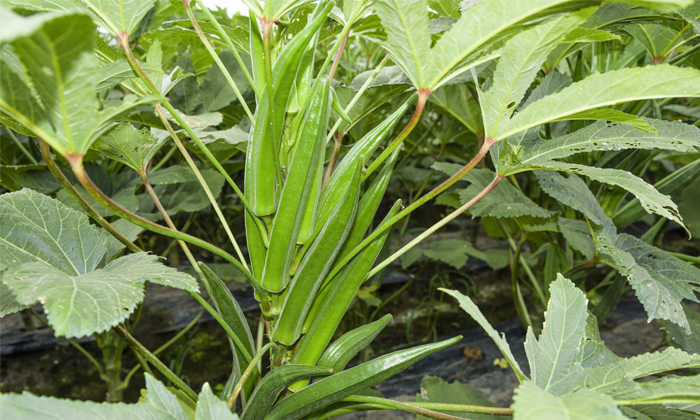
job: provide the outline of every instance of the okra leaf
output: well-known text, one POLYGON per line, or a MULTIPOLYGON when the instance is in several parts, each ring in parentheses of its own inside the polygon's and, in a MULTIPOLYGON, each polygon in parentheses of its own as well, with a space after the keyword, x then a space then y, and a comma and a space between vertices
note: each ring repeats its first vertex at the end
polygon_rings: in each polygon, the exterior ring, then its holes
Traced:
POLYGON ((636 39, 653 58, 662 58, 675 48, 682 44, 695 35, 693 31, 682 30, 686 22, 672 20, 666 20, 658 22, 632 23, 623 27, 623 30, 636 39))
POLYGON ((517 105, 521 102, 533 80, 539 71, 548 54, 563 38, 570 31, 585 21, 593 9, 585 9, 580 12, 560 16, 517 34, 507 41, 501 52, 501 56, 498 62, 491 86, 482 96, 482 111, 485 129, 487 137, 492 138, 500 125, 507 122, 517 105))
POLYGON ((104 154, 109 158, 120 162, 128 166, 136 171, 142 171, 168 138, 157 138, 150 133, 147 129, 137 129, 132 124, 126 123, 115 124, 115 126, 93 143, 92 148, 104 154))
POLYGON ((85 274, 96 269, 108 247, 111 235, 91 224, 85 215, 69 208, 59 201, 28 189, 5 194, 0 196, 0 236, 0 265, 7 267, 32 262, 41 262, 59 269, 71 275, 85 274))
POLYGON ((649 316, 649 320, 658 319, 665 319, 674 323, 689 331, 689 324, 681 305, 681 300, 685 298, 696 301, 695 292, 700 281, 700 270, 682 261, 668 253, 627 234, 618 234, 616 229, 583 181, 572 174, 567 178, 556 173, 536 172, 538 180, 544 192, 560 201, 568 206, 584 213, 595 226, 594 241, 597 254, 602 261, 615 268, 628 279, 638 298, 644 306, 649 316))
POLYGON ((141 20, 146 14, 155 4, 155 0, 82 0, 99 19, 103 22, 102 26, 109 31, 115 36, 120 36, 125 33, 132 34, 141 20))
POLYGON ((440 290, 455 298, 459 303, 461 308, 471 316, 485 331, 498 347, 508 362, 510 367, 513 369, 518 379, 521 383, 528 379, 520 368, 519 364, 513 355, 509 344, 506 339, 505 334, 499 334, 490 324, 478 308, 469 297, 463 295, 457 291, 441 289, 440 290))
POLYGON ((548 122, 561 120, 584 111, 634 100, 676 97, 693 97, 700 96, 700 71, 689 68, 682 68, 666 65, 658 65, 638 68, 630 68, 592 75, 567 87, 560 91, 534 102, 507 122, 499 127, 492 138, 502 139, 548 122))
POLYGON ((195 414, 195 420, 238 420, 238 416, 230 410, 226 402, 221 400, 213 393, 209 384, 205 383, 200 394, 197 402, 197 406, 195 414))
POLYGON ((621 407, 622 412, 629 418, 641 420, 697 420, 697 414, 680 410, 662 405, 635 405, 621 407))
POLYGON ((640 203, 649 214, 656 214, 674 221, 685 228, 676 204, 671 199, 668 195, 661 194, 653 187, 640 178, 627 171, 609 168, 601 168, 567 163, 555 161, 550 161, 535 167, 538 169, 544 169, 569 172, 586 176, 592 180, 620 187, 636 196, 640 203))
MULTIPOLYGON (((204 80, 200 87, 202 92, 204 110, 209 112, 221 109, 237 99, 235 94, 218 65, 212 65, 208 71, 204 80)), ((228 71, 240 92, 243 93, 250 87, 243 71, 231 51, 225 50, 218 56, 228 71)))
POLYGON ((103 268, 98 268, 111 243, 111 235, 90 224, 86 216, 67 207, 55 199, 25 189, 21 191, 0 196, 0 216, 3 221, 0 231, 0 264, 9 267, 1 279, 11 290, 20 305, 32 305, 39 301, 44 305, 50 323, 58 336, 79 337, 106 330, 126 319, 143 298, 143 283, 147 281, 196 292, 199 288, 193 277, 158 263, 158 257, 144 253, 131 254, 112 261, 103 268))
POLYGON ((79 0, 54 0, 50 1, 42 0, 0 0, 0 6, 15 10, 24 10, 37 13, 40 12, 72 12, 77 13, 90 14, 88 8, 83 5, 79 0))
POLYGON ((565 218, 560 216, 558 220, 558 224, 561 232, 569 245, 584 255, 589 260, 594 257, 595 251, 591 230, 586 222, 581 220, 565 218))
POLYGON ((671 322, 664 320, 660 320, 658 321, 664 328, 668 336, 675 344, 677 346, 687 352, 695 354, 700 354, 700 312, 687 305, 682 305, 692 333, 689 334, 681 327, 671 322))
POLYGON ((632 126, 625 124, 607 123, 603 121, 598 121, 570 134, 549 140, 545 140, 533 138, 520 143, 523 149, 520 161, 522 165, 534 165, 569 156, 582 152, 627 149, 651 149, 656 148, 676 151, 686 153, 693 153, 700 148, 700 129, 694 126, 675 121, 667 121, 644 118, 643 120, 657 132, 643 132, 632 126))
POLYGON ((16 299, 10 288, 6 284, 2 283, 2 277, 0 274, 0 317, 3 317, 9 314, 15 313, 25 309, 32 306, 30 305, 24 305, 19 303, 16 299))
POLYGON ((615 402, 611 397, 594 391, 584 390, 558 397, 545 391, 533 382, 526 382, 515 390, 513 407, 515 420, 540 420, 544 419, 581 418, 596 420, 612 420, 616 419, 623 420, 628 419, 622 413, 615 402))
POLYGON ((7 22, 0 31, 0 39, 10 41, 32 83, 28 85, 4 63, 0 61, 0 108, 49 144, 62 155, 81 155, 86 153, 95 137, 107 128, 108 121, 134 106, 157 101, 158 97, 144 97, 137 100, 127 101, 100 111, 101 106, 95 88, 99 79, 100 72, 94 52, 95 40, 94 26, 87 15, 79 14, 42 14, 23 17, 2 9, 3 21, 7 22), (18 32, 11 28, 23 28, 18 32))
POLYGON ((573 381, 581 367, 576 363, 581 343, 584 339, 588 316, 587 301, 582 292, 571 282, 559 274, 557 280, 550 284, 550 294, 551 298, 545 316, 544 327, 538 339, 529 327, 525 347, 529 362, 532 382, 544 391, 556 394, 558 389, 569 389, 568 383, 573 381))
MULTIPOLYGON (((134 418, 160 420, 190 420, 178 402, 176 396, 168 390, 166 386, 149 374, 145 374, 147 392, 136 404, 114 403, 97 403, 90 401, 84 401, 60 399, 52 397, 36 396, 27 392, 20 394, 5 393, 0 396, 4 417, 28 420, 37 420, 46 418, 47 413, 51 413, 51 417, 60 420, 65 420, 83 418, 102 418, 114 420, 129 420, 134 418)), ((205 384, 199 397, 196 414, 196 420, 215 418, 225 420, 238 420, 237 416, 229 411, 225 403, 217 399, 210 390, 209 385, 205 384), (212 413, 214 417, 201 417, 212 413)))
POLYGON ((670 375, 654 381, 638 383, 634 389, 624 392, 615 394, 614 398, 629 404, 682 404, 687 403, 696 404, 700 397, 700 376, 678 376, 670 375))

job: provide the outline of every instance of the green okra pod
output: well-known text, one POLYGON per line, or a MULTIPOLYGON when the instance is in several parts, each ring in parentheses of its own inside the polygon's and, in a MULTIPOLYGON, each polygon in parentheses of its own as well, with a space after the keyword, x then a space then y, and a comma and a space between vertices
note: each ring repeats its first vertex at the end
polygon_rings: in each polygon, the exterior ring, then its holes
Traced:
POLYGON ((363 157, 366 162, 377 148, 381 142, 389 133, 400 120, 405 112, 413 103, 417 97, 417 94, 410 97, 404 104, 391 115, 357 142, 348 153, 340 162, 324 187, 321 195, 319 215, 317 222, 322 225, 327 219, 330 212, 335 206, 340 198, 348 187, 356 163, 363 157))
MULTIPOLYGON (((294 357, 295 363, 308 364, 316 364, 326 348, 358 290, 374 263, 382 248, 391 230, 387 230, 373 241, 355 257, 351 261, 336 278, 332 279, 330 283, 313 302, 312 307, 304 325, 305 334, 298 346, 294 357)), ((400 209, 402 201, 398 199, 381 224, 391 219, 400 209)))
POLYGON ((261 223, 256 225, 254 218, 258 216, 251 215, 251 210, 246 209, 245 214, 245 224, 247 245, 251 266, 251 270, 254 277, 259 280, 262 274, 264 266, 266 253, 266 242, 263 236, 266 232, 262 233, 259 229, 266 229, 261 223))
POLYGON ((370 387, 405 369, 416 362, 429 355, 461 340, 461 335, 451 339, 395 352, 377 358, 353 368, 335 374, 320 380, 293 394, 276 404, 265 420, 296 420, 313 413, 362 390, 370 387))
POLYGON ((330 112, 329 95, 330 82, 327 76, 322 76, 319 80, 320 86, 305 113, 304 123, 284 185, 270 235, 270 240, 261 281, 263 287, 272 292, 279 292, 285 288, 289 281, 289 271, 297 246, 297 238, 301 229, 308 202, 312 192, 315 174, 319 161, 324 150, 326 129, 330 112))
POLYGON ((304 321, 313 301, 314 297, 322 283, 352 226, 358 205, 362 164, 361 160, 357 165, 350 185, 313 242, 302 260, 296 273, 289 286, 280 315, 272 335, 273 340, 288 346, 294 343, 300 337, 304 321))
MULTIPOLYGON (((355 329, 346 333, 332 344, 324 351, 325 344, 320 348, 323 354, 320 360, 316 364, 317 354, 315 351, 312 358, 311 352, 303 352, 297 351, 292 361, 294 363, 307 364, 306 362, 320 366, 333 368, 334 372, 339 372, 343 371, 352 358, 368 345, 379 334, 392 318, 389 313, 380 319, 371 323, 355 329)), ((297 390, 301 389, 306 386, 308 380, 302 379, 290 385, 290 389, 297 390)))
POLYGON ((264 420, 271 409, 280 391, 284 389, 287 385, 301 378, 313 376, 325 376, 329 375, 334 371, 330 368, 324 367, 288 364, 274 369, 263 378, 253 392, 241 415, 241 420, 264 420))
POLYGON ((276 212, 276 187, 283 182, 278 177, 278 156, 280 152, 280 141, 283 129, 286 108, 302 55, 309 46, 312 39, 325 20, 332 7, 332 3, 323 3, 317 6, 317 11, 309 25, 296 35, 279 56, 274 67, 271 80, 265 81, 272 84, 272 89, 264 88, 256 111, 256 122, 247 147, 245 175, 245 194, 253 212, 259 216, 266 216, 276 212), (273 97, 269 98, 271 90, 273 97))
POLYGON ((345 334, 328 347, 319 361, 317 365, 324 367, 331 367, 336 372, 340 372, 344 370, 348 363, 376 337, 386 326, 392 319, 392 315, 388 314, 378 320, 350 331, 345 334))
POLYGON ((370 226, 387 188, 388 184, 392 177, 394 165, 399 153, 399 148, 390 156, 383 168, 363 196, 358 207, 358 212, 355 223, 336 261, 341 261, 348 254, 359 244, 370 226))

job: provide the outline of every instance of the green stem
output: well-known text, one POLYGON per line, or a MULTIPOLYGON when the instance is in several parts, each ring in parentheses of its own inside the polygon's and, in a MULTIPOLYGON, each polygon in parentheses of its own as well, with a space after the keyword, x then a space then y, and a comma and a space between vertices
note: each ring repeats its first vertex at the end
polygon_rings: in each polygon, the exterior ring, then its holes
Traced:
MULTIPOLYGON (((246 208, 249 206, 242 192, 219 162, 198 137, 167 100, 161 103, 176 121, 188 134, 214 166, 224 177, 234 190, 239 197, 246 208)), ((127 40, 120 39, 122 47, 132 68, 139 77, 149 86, 153 93, 159 94, 159 91, 145 73, 136 60, 129 46, 127 36, 127 40)), ((175 136, 176 145, 179 140, 175 136)))
POLYGON ((272 342, 269 342, 260 349, 250 363, 242 375, 240 379, 234 388, 227 402, 229 408, 235 407, 234 406, 237 398, 246 382, 251 375, 257 367, 257 365, 261 358, 267 351, 267 350, 276 345, 272 342))
POLYGON ((700 264, 700 257, 696 257, 688 255, 681 253, 670 252, 670 254, 680 259, 697 265, 700 264))
POLYGON ((192 11, 189 1, 183 1, 184 6, 189 19, 202 42, 212 58, 217 65, 227 81, 229 85, 233 90, 239 102, 244 109, 252 124, 254 125, 255 119, 237 86, 227 69, 219 57, 199 25, 192 11))
POLYGON ((118 325, 112 328, 132 349, 136 353, 137 353, 164 375, 175 385, 179 388, 191 399, 196 402, 198 398, 197 394, 174 373, 161 361, 138 341, 121 325, 118 325))
POLYGON ((430 90, 420 89, 415 111, 411 119, 401 132, 386 148, 380 155, 367 169, 363 174, 362 181, 363 182, 379 167, 404 140, 412 131, 418 123, 425 107, 428 98, 431 92, 430 90))
POLYGON ((375 267, 367 274, 366 278, 370 278, 392 262, 407 252, 424 239, 457 217, 461 215, 498 185, 498 183, 504 178, 498 174, 486 187, 470 200, 462 206, 432 226, 375 267))
POLYGON ((463 419, 463 417, 458 417, 433 411, 436 410, 466 413, 485 414, 503 416, 513 416, 513 410, 509 408, 490 407, 470 405, 446 404, 439 403, 407 402, 405 403, 382 398, 367 396, 354 395, 343 399, 342 401, 351 402, 376 404, 382 406, 387 407, 387 409, 396 409, 422 415, 430 418, 439 419, 463 419))
MULTIPOLYGON (((201 317, 205 311, 202 310, 186 327, 181 330, 172 338, 153 352, 153 355, 156 356, 165 350, 177 341, 193 327, 201 317)), ((134 366, 126 377, 123 383, 123 388, 126 389, 132 376, 143 366, 139 365, 134 366)))
POLYGON ((141 252, 144 251, 119 232, 96 211, 92 207, 77 191, 72 185, 55 162, 51 155, 49 145, 40 138, 40 148, 42 156, 48 168, 60 184, 73 199, 75 199, 91 218, 129 249, 134 252, 141 252))
POLYGON ((125 209, 105 195, 92 181, 85 171, 82 162, 82 155, 68 155, 67 157, 70 164, 76 177, 83 187, 101 204, 121 217, 135 224, 153 232, 184 241, 188 243, 199 247, 218 255, 238 268, 253 284, 257 281, 244 266, 234 257, 218 247, 200 239, 190 235, 178 232, 145 219, 125 209))
POLYGON ((259 88, 256 84, 252 76, 249 72, 246 65, 243 61, 229 36, 209 9, 205 5, 200 3, 199 6, 207 18, 215 27, 220 36, 224 41, 232 52, 247 80, 257 96, 260 96, 259 88))
MULTIPOLYGON (((166 210, 165 210, 148 180, 147 176, 144 170, 138 172, 147 191, 159 211, 163 217, 167 225, 174 231, 178 230, 172 221, 166 210)), ((200 278, 205 282, 205 278, 199 266, 193 256, 186 243, 182 240, 178 240, 178 243, 182 249, 191 265, 200 278)))
POLYGON ((38 162, 24 146, 14 134, 11 129, 7 128, 6 129, 6 130, 13 141, 16 145, 21 151, 32 163, 33 164, 38 164, 38 162))
POLYGON ((154 172, 161 168, 172 156, 177 149, 177 145, 173 145, 163 158, 149 171, 154 172))
MULTIPOLYGON (((522 265, 532 284, 543 307, 547 307, 547 300, 538 282, 536 278, 532 272, 524 257, 521 255, 518 260, 518 263, 522 265)), ((507 239, 512 250, 516 252, 517 246, 512 238, 509 233, 504 223, 499 219, 499 224, 505 235, 507 239)))
MULTIPOLYGON (((201 186, 204 190, 228 237, 233 245, 239 259, 245 269, 249 271, 249 268, 233 234, 214 196, 204 178, 184 146, 180 140, 162 111, 160 104, 156 104, 155 107, 158 115, 173 139, 176 145, 188 163, 191 169, 197 178, 201 186)), ((171 115, 174 110, 170 111, 171 115)))
POLYGON ((252 357, 245 346, 240 339, 221 316, 203 297, 196 293, 192 292, 188 292, 196 301, 201 304, 208 313, 221 325, 229 336, 234 342, 234 343, 243 356, 247 363, 251 364, 252 357))
MULTIPOLYGON (((101 365, 99 363, 89 352, 77 342, 69 338, 64 337, 68 343, 74 347, 90 360, 97 370, 100 378, 104 380, 105 378, 104 372, 101 365)), ((51 328, 47 320, 33 309, 29 307, 29 311, 47 327, 51 328)))

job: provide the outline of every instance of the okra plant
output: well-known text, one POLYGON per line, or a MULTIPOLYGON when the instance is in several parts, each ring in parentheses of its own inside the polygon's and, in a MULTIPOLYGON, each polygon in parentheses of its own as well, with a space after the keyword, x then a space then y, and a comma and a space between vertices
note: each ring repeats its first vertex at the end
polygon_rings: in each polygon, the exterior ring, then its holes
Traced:
MULTIPOLYGON (((136 370, 145 370, 147 392, 137 404, 78 402, 24 394, 0 395, 3 418, 120 418, 130 416, 169 419, 324 419, 355 411, 398 409, 437 419, 464 418, 454 413, 502 415, 520 418, 640 418, 697 417, 698 376, 670 376, 639 384, 632 379, 700 365, 697 356, 676 349, 620 360, 604 347, 582 291, 551 269, 542 283, 530 270, 532 294, 547 314, 538 339, 517 275, 527 233, 552 224, 586 258, 574 272, 605 264, 630 285, 652 319, 665 321, 679 344, 692 328, 680 301, 694 300, 700 272, 683 260, 619 230, 639 216, 639 209, 684 226, 675 202, 633 172, 595 161, 609 151, 658 149, 690 154, 700 150, 700 129, 645 113, 677 98, 687 101, 700 96, 700 71, 686 64, 696 50, 700 7, 689 0, 636 0, 625 3, 588 0, 403 0, 244 1, 250 17, 231 17, 190 0, 0 0, 0 121, 21 162, 3 165, 5 193, 0 196, 1 315, 41 305, 56 335, 72 339, 95 334, 104 354, 104 367, 90 356, 107 384, 111 401, 118 401, 136 370), (523 232, 512 257, 514 301, 528 330, 529 373, 521 369, 505 343, 466 296, 450 291, 498 344, 521 383, 511 408, 430 401, 407 403, 382 398, 371 387, 425 357, 461 340, 457 337, 390 353, 352 367, 349 363, 392 321, 389 315, 333 338, 360 286, 463 213, 499 219, 505 232, 515 223, 523 232), (141 314, 145 281, 185 290, 219 323, 231 346, 233 366, 223 390, 216 396, 207 383, 198 394, 152 352, 131 335, 141 314), (422 127, 422 118, 441 107, 472 132, 472 155, 463 148, 432 168, 448 177, 430 191, 380 208, 395 171, 416 151, 404 146, 422 127), (455 210, 380 261, 392 228, 438 195, 455 210), (263 318, 255 335, 236 300, 205 256, 235 266, 252 286, 263 318), (143 242, 143 231, 169 238, 183 251, 196 277, 163 263, 143 242), (620 66, 586 65, 591 44, 600 60, 612 55, 601 47, 621 41, 638 40, 652 56, 648 66, 637 50, 616 59, 620 66), (179 228, 176 213, 206 210, 227 243, 186 233, 193 218, 179 228), (527 173, 562 212, 537 206, 520 187, 515 175, 527 173), (603 209, 583 178, 623 190, 603 209), (122 381, 121 351, 128 346, 141 363, 122 381), (344 69, 343 56, 364 53, 364 72, 344 69), (240 207, 241 231, 232 228, 230 203, 240 207), (616 217, 612 213, 628 192, 635 197, 616 217), (170 389, 156 379, 155 370, 175 385, 170 389), (469 188, 458 190, 459 181, 469 181, 469 188)), ((686 186, 697 173, 697 163, 667 182, 667 194, 686 186)), ((609 298, 617 302, 623 282, 609 298)))

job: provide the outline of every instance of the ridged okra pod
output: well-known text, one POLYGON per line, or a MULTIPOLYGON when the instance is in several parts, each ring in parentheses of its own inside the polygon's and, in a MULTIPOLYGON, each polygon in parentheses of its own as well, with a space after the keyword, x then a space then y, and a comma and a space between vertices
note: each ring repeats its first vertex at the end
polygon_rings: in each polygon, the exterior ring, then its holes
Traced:
POLYGON ((329 90, 330 82, 327 76, 323 76, 316 82, 321 84, 317 90, 315 95, 305 112, 304 123, 284 185, 270 235, 270 240, 261 281, 264 288, 272 292, 280 292, 286 287, 289 281, 289 271, 297 246, 297 238, 301 229, 308 202, 312 192, 315 173, 324 150, 326 130, 330 111, 329 90))

